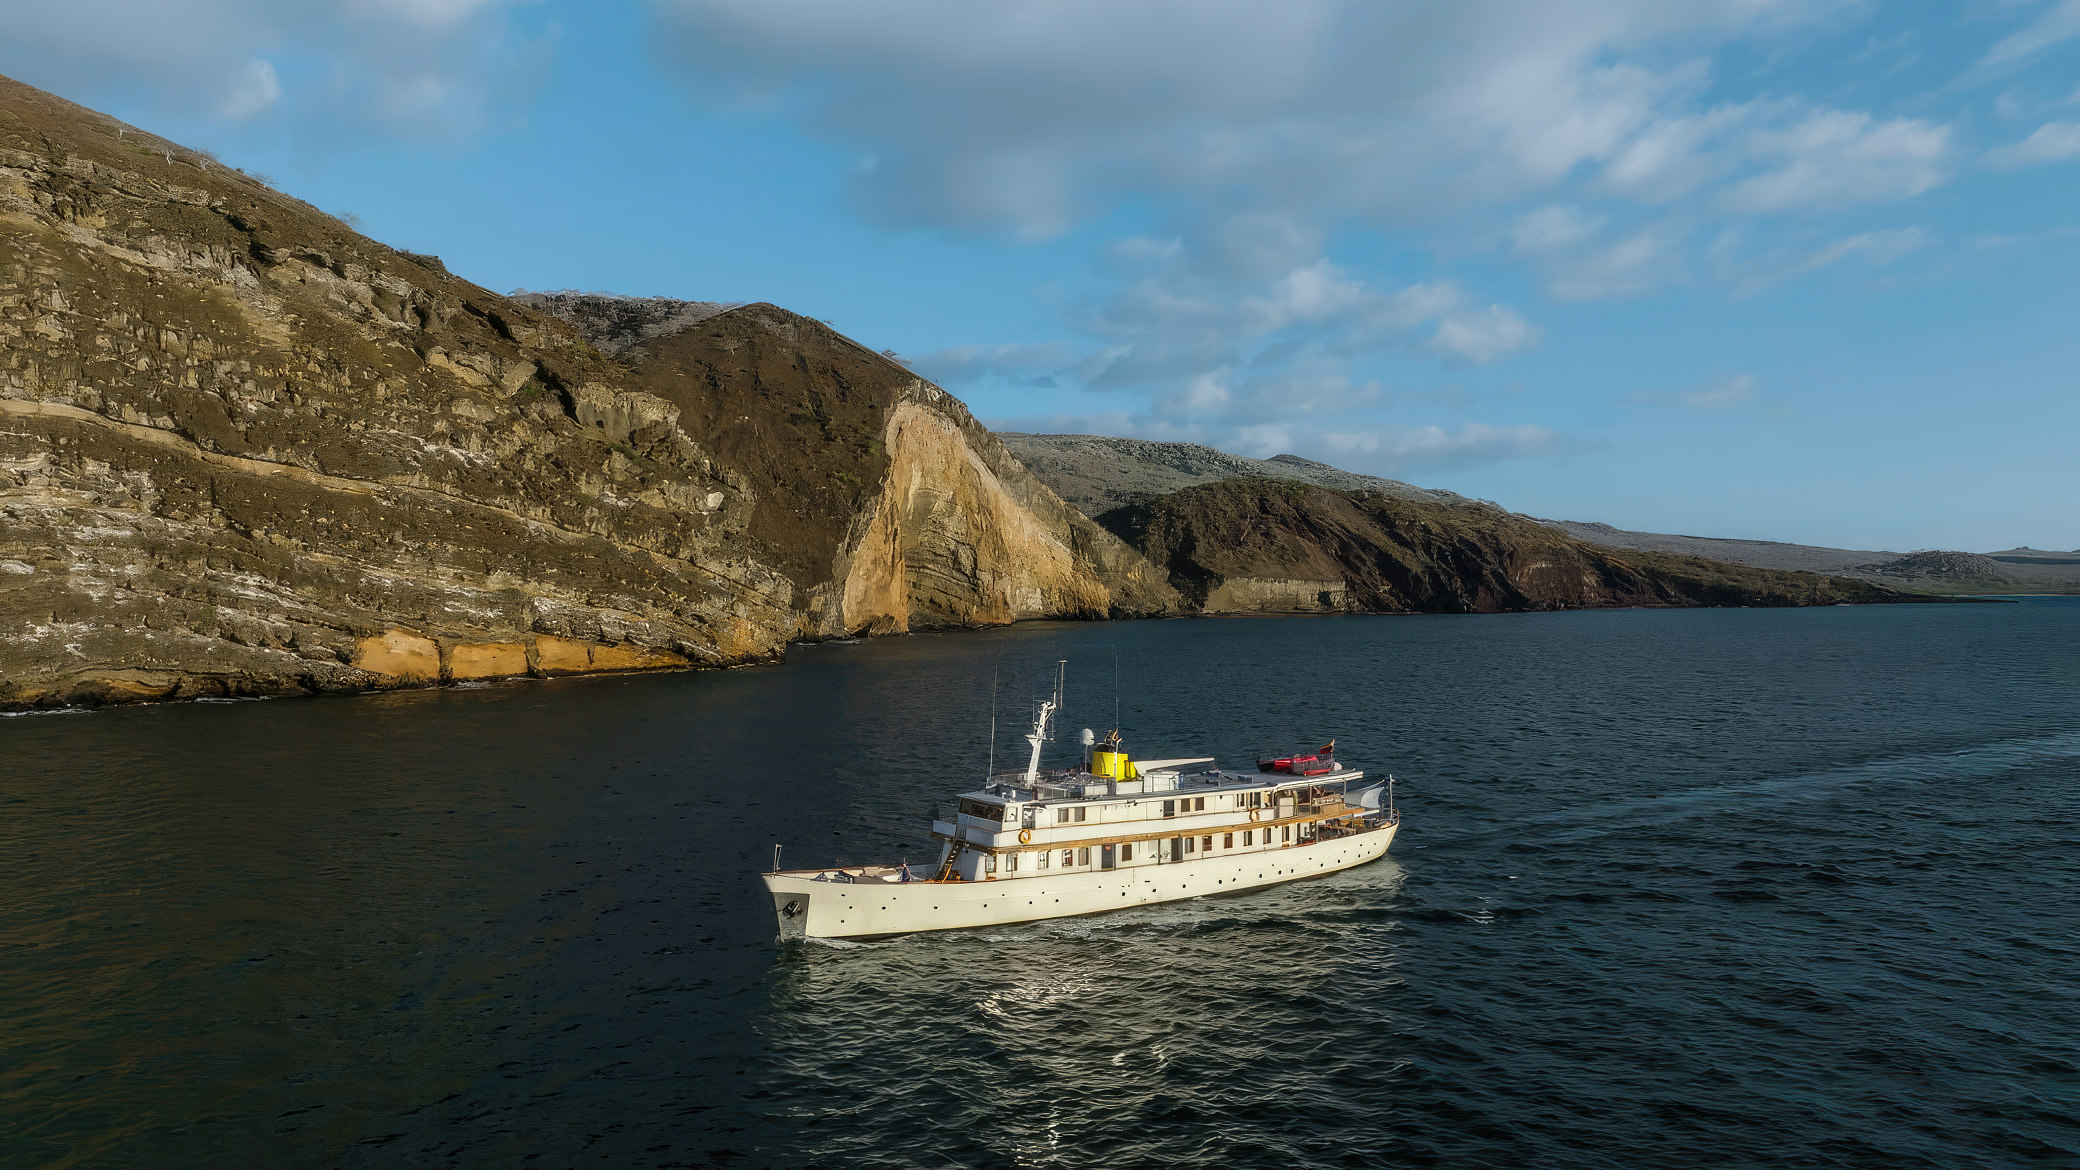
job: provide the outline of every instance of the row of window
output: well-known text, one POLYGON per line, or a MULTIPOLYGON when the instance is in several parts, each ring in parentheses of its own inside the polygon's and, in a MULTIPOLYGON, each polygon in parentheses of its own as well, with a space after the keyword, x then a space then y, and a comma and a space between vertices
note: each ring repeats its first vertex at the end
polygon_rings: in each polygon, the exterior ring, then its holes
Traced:
MULTIPOLYGON (((1171 839, 1171 860, 1180 860, 1179 847, 1184 855, 1214 851, 1214 835, 1171 839)), ((1092 862, 1090 846, 1059 850, 1059 865, 1063 868, 1088 867, 1092 862)), ((1002 855, 1004 872, 1017 872, 1026 853, 1014 852, 1002 855)), ((1030 854, 1036 869, 1048 869, 1057 851, 1036 851, 1030 854)), ((1117 862, 1122 864, 1133 861, 1135 854, 1135 843, 1128 842, 1117 845, 1117 862)), ((1242 848, 1254 847, 1257 843, 1257 830, 1245 829, 1240 834, 1242 848)), ((1236 832, 1220 834, 1222 850, 1236 848, 1236 832)), ((1291 843, 1293 839, 1293 826, 1280 827, 1280 843, 1291 843)), ((1272 830, 1267 828, 1262 831, 1262 843, 1267 846, 1273 844, 1272 830)), ((987 868, 998 868, 993 864, 987 868)))
MULTIPOLYGON (((1166 818, 1173 817, 1182 813, 1202 812, 1207 810, 1207 797, 1168 799, 1162 802, 1161 815, 1166 818)), ((1057 808, 1056 824, 1085 822, 1087 818, 1087 807, 1083 806, 1057 808)), ((1234 807, 1265 808, 1264 794, 1260 791, 1234 795, 1234 807)))

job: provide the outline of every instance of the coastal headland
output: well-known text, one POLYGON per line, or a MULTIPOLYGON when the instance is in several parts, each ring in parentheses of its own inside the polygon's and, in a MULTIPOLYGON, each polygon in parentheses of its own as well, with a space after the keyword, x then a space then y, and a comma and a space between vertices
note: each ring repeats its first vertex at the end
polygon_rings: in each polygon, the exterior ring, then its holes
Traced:
POLYGON ((777 660, 791 641, 1021 622, 1271 612, 1485 612, 1607 606, 1819 605, 1920 599, 1871 573, 1814 573, 1606 543, 1484 503, 1286 458, 1277 469, 1167 475, 1177 451, 1127 454, 990 433, 961 402, 888 356, 781 307, 563 294, 497 295, 450 273, 436 257, 397 251, 215 159, 11 80, 0 79, 0 703, 0 708, 377 689, 492 678, 728 666, 777 660))

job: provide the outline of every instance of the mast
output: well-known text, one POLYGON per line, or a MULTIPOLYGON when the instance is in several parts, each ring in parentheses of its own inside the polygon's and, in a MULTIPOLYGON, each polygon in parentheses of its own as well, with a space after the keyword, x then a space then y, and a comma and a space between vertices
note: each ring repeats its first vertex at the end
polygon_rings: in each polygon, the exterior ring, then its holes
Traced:
POLYGON ((1032 729, 1025 737, 1031 746, 1028 766, 1024 774, 1025 787, 1031 787, 1036 783, 1043 743, 1050 738, 1050 720, 1062 705, 1064 689, 1066 660, 1058 660, 1057 684, 1051 697, 1041 702, 1032 729))

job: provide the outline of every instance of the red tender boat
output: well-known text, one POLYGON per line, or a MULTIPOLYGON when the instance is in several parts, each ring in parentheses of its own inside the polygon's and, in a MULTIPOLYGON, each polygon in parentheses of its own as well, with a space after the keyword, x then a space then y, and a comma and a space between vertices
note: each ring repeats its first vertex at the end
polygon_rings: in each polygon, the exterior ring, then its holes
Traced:
POLYGON ((1339 767, 1333 756, 1336 741, 1332 740, 1312 753, 1271 759, 1259 758, 1256 762, 1260 772, 1309 776, 1320 775, 1336 771, 1339 767))

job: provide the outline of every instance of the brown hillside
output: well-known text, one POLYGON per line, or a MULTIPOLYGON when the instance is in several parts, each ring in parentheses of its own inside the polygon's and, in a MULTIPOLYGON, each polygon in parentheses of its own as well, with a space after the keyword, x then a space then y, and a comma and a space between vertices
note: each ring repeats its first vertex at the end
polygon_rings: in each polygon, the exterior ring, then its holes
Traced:
POLYGON ((1442 505, 1366 492, 1345 492, 1287 481, 1244 479, 1189 488, 1147 504, 1117 509, 1100 519, 1169 573, 1180 593, 1207 612, 1269 611, 1488 612, 1616 606, 1803 605, 1902 600, 1899 594, 1867 582, 1795 572, 1762 570, 1667 554, 1617 554, 1496 508, 1442 505))
MULTIPOLYGON (((959 625, 1032 616, 1135 616, 1171 611, 1177 598, 1145 561, 1034 478, 957 400, 898 364, 818 322, 766 303, 741 306, 643 341, 620 353, 640 388, 680 407, 680 423, 705 448, 745 476, 757 501, 747 529, 759 556, 819 598, 817 633, 959 625)), ((550 308, 579 324, 613 318, 596 298, 561 298, 550 308)))
POLYGON ((821 328, 765 306, 712 321, 623 322, 658 352, 633 363, 609 356, 550 314, 480 289, 419 258, 356 235, 337 220, 207 158, 15 82, 0 79, 0 706, 424 684, 445 679, 730 663, 777 657, 789 638, 924 625, 1160 609, 1172 595, 1151 568, 1109 535, 1077 517, 1000 451, 956 402, 821 328), (675 342, 669 328, 693 322, 698 337, 675 342))

